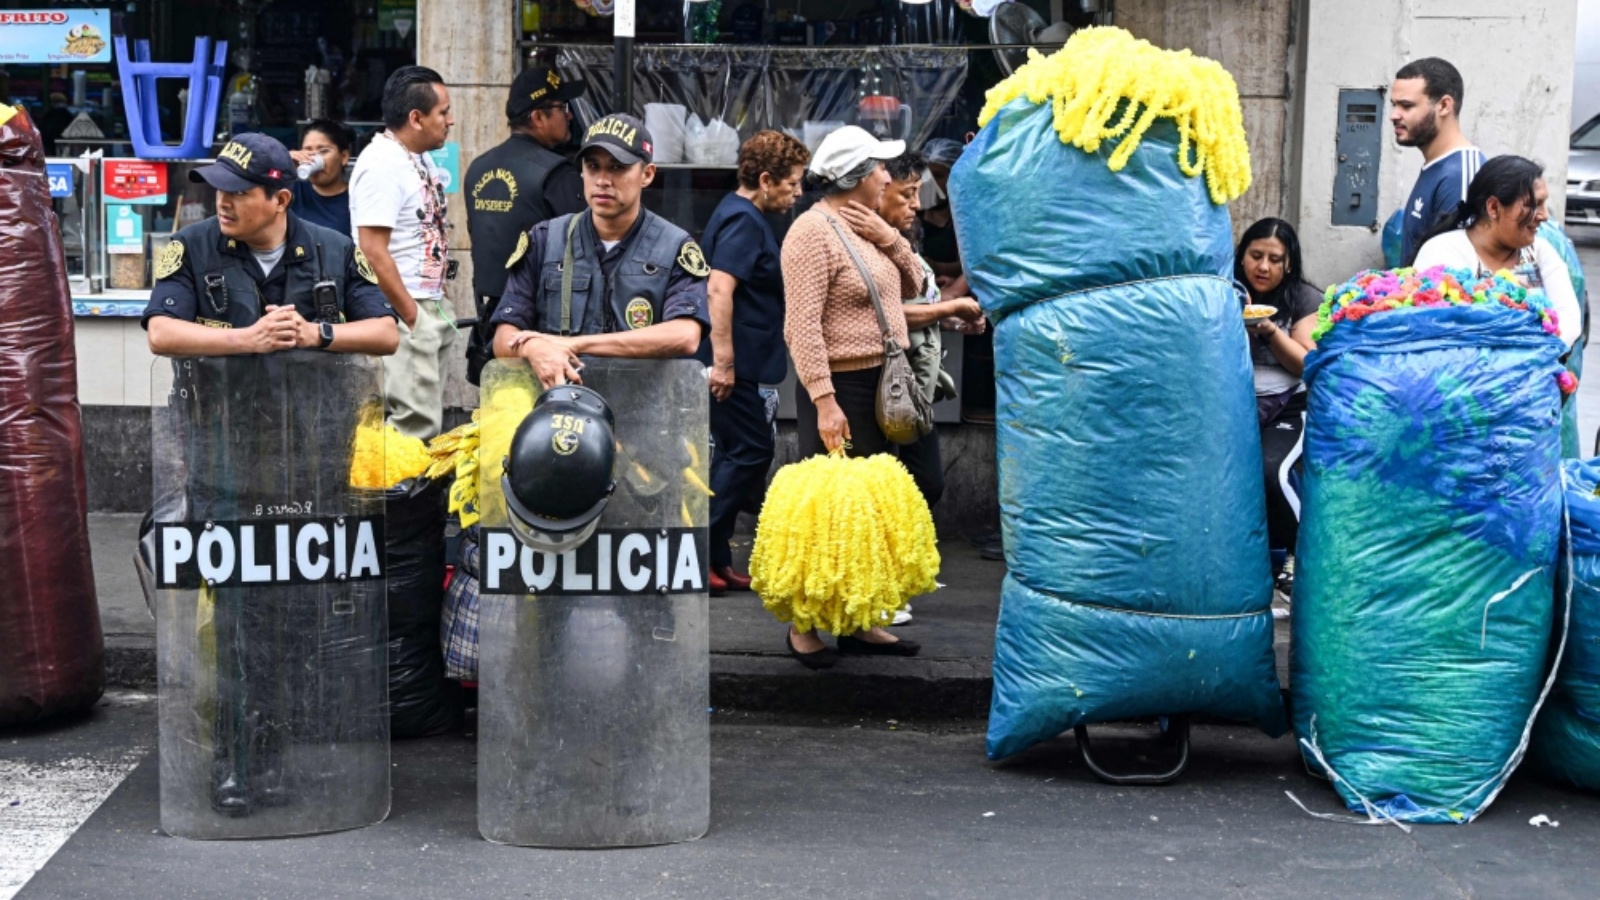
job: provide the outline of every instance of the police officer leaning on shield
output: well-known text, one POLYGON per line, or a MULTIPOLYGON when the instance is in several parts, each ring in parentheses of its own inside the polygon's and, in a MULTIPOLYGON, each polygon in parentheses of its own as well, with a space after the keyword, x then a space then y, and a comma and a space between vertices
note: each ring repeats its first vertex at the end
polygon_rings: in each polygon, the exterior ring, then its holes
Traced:
POLYGON ((285 146, 269 136, 251 133, 230 140, 213 164, 190 171, 190 181, 207 183, 216 190, 217 215, 179 231, 154 262, 155 285, 143 318, 151 351, 159 356, 213 356, 262 353, 298 348, 379 355, 393 354, 399 339, 394 310, 378 288, 375 274, 349 236, 299 220, 289 211, 294 165, 285 146))
POLYGON ((691 356, 710 327, 705 283, 709 270, 700 248, 686 232, 641 206, 641 192, 655 177, 651 134, 637 118, 620 114, 603 118, 587 129, 579 155, 588 210, 538 224, 523 236, 507 264, 512 271, 493 319, 495 356, 525 358, 544 387, 562 383, 581 383, 579 357, 667 358, 691 356))
POLYGON ((586 81, 562 78, 551 68, 539 67, 522 70, 511 86, 505 109, 511 135, 502 143, 474 159, 465 178, 467 223, 472 245, 473 279, 480 323, 469 336, 467 378, 477 385, 482 366, 493 356, 493 328, 489 323, 509 276, 506 262, 525 233, 540 221, 585 210, 583 182, 575 164, 555 150, 571 140, 572 113, 569 104, 585 93, 586 81))

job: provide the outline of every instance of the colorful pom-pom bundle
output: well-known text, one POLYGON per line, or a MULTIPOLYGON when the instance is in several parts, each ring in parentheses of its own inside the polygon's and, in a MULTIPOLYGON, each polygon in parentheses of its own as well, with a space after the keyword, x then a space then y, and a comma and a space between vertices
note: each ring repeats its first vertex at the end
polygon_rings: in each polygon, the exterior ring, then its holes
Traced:
POLYGON ((1014 99, 1025 97, 1034 104, 1052 102, 1055 128, 1062 142, 1095 154, 1104 140, 1116 142, 1107 164, 1113 173, 1123 170, 1146 132, 1158 117, 1172 120, 1179 132, 1178 166, 1190 178, 1205 174, 1211 202, 1221 205, 1241 196, 1251 184, 1250 156, 1236 81, 1218 62, 1185 51, 1165 51, 1116 27, 1090 27, 1075 32, 1062 49, 1047 57, 1030 49, 1028 62, 988 92, 978 122, 983 125, 1014 99))
POLYGON ((1559 326, 1556 314, 1542 290, 1528 288, 1509 269, 1479 278, 1471 270, 1437 266, 1424 270, 1409 268, 1363 271, 1345 283, 1328 288, 1318 314, 1318 323, 1312 339, 1319 340, 1341 322, 1353 322, 1372 314, 1399 310, 1489 304, 1497 304, 1510 310, 1534 313, 1547 333, 1558 336, 1559 326))
POLYGON ((762 508, 750 567, 753 589, 780 622, 793 622, 798 630, 820 629, 839 636, 891 623, 894 612, 914 596, 934 590, 940 562, 931 515, 926 503, 905 467, 890 455, 881 454, 868 457, 818 456, 782 467, 774 478, 762 508))
MULTIPOLYGON (((1543 290, 1528 287, 1511 271, 1503 269, 1491 275, 1479 277, 1469 269, 1437 266, 1424 270, 1409 268, 1363 271, 1343 284, 1329 287, 1318 312, 1318 320, 1312 336, 1318 342, 1340 323, 1357 321, 1369 315, 1410 310, 1456 306, 1495 305, 1504 308, 1508 314, 1533 314, 1547 334, 1557 336, 1560 332, 1557 315, 1543 290)), ((1577 378, 1564 369, 1556 378, 1562 393, 1570 395, 1578 389, 1577 378)))

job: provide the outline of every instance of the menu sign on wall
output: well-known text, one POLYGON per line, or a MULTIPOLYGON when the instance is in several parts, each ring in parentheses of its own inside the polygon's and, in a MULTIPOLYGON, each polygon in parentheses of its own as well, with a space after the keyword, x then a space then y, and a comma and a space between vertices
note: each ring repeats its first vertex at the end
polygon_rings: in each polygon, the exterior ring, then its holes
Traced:
POLYGON ((58 9, 54 10, 20 10, 0 11, 0 63, 38 63, 59 64, 111 62, 110 33, 110 14, 108 9, 58 9))
POLYGON ((163 205, 167 202, 168 168, 165 162, 153 162, 134 159, 105 159, 102 169, 104 201, 109 204, 163 205))

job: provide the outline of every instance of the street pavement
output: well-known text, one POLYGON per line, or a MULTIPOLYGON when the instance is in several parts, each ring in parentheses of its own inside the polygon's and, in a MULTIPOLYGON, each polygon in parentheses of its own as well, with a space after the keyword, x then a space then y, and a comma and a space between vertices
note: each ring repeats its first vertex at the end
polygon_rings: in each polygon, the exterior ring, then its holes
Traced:
MULTIPOLYGON (((1399 828, 1326 822, 1302 813, 1285 791, 1319 812, 1339 810, 1332 790, 1304 773, 1290 738, 1272 740, 1244 727, 1198 726, 1192 763, 1178 784, 1155 788, 1120 788, 1097 783, 1078 760, 1070 736, 1038 746, 1002 764, 984 761, 981 723, 896 721, 875 717, 815 719, 718 712, 712 716, 712 825, 704 839, 679 845, 622 850, 560 851, 498 846, 482 840, 476 831, 475 740, 470 733, 396 743, 393 749, 393 811, 382 824, 333 835, 262 841, 191 842, 158 831, 158 768, 152 752, 17 896, 22 900, 115 896, 127 900, 228 897, 316 898, 815 898, 1086 898, 1481 897, 1594 898, 1593 848, 1600 840, 1600 812, 1593 797, 1561 791, 1519 775, 1486 814, 1472 825, 1399 828), (1530 825, 1541 814, 1557 825, 1530 825)), ((118 694, 87 719, 32 733, 15 746, 72 745, 81 758, 115 758, 155 740, 155 702, 118 694)))

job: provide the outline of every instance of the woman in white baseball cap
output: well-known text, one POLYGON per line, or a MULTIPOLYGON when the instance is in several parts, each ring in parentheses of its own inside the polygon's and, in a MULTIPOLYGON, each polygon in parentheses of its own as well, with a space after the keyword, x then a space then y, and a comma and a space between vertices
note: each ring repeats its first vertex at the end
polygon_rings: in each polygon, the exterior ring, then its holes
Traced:
MULTIPOLYGON (((831 132, 821 143, 807 168, 808 181, 822 188, 823 198, 796 219, 784 239, 780 258, 785 292, 784 336, 797 372, 796 403, 800 457, 823 454, 844 445, 852 458, 894 450, 875 422, 875 398, 884 360, 884 341, 862 266, 876 287, 892 337, 906 347, 906 322, 900 299, 918 294, 924 271, 908 241, 878 214, 890 178, 882 162, 904 154, 904 141, 880 141, 860 127, 847 126, 831 132), (859 267, 849 248, 861 259, 859 267)), ((913 656, 920 649, 914 641, 898 639, 881 626, 837 639, 837 650, 824 644, 814 631, 799 632, 791 628, 787 637, 788 651, 810 669, 834 666, 838 654, 913 656)))

